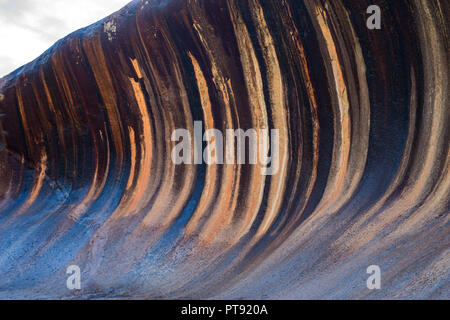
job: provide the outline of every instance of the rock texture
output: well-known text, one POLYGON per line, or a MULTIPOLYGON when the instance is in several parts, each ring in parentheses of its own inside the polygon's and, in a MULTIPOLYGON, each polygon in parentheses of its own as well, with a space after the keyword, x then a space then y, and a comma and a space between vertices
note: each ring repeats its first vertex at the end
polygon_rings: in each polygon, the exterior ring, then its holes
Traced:
POLYGON ((203 0, 154 0, 133 2, 107 18, 62 39, 39 58, 0 80, 0 298, 365 298, 449 298, 449 185, 449 2, 436 0, 203 0), (180 127, 192 130, 194 120, 203 121, 205 128, 276 128, 280 130, 280 170, 274 176, 261 176, 259 165, 176 165, 171 161, 172 131, 180 127), (66 287, 66 267, 77 264, 82 269, 82 290, 69 291, 66 287), (382 16, 382 30, 369 30, 366 25, 368 5, 379 4, 382 16), (367 290, 368 265, 379 265, 382 272, 382 290, 367 290))

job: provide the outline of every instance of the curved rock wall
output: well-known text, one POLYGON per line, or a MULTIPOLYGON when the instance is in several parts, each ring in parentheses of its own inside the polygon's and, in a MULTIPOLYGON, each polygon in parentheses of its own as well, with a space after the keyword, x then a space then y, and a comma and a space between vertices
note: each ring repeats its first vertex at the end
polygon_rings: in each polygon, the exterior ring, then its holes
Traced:
POLYGON ((133 2, 120 11, 59 41, 39 58, 0 80, 0 298, 8 298, 324 298, 449 298, 449 83, 449 2, 436 0, 359 1, 343 0, 158 0, 133 2), (193 130, 194 121, 202 121, 205 129, 279 129, 279 170, 273 175, 260 175, 261 164, 174 164, 171 158, 173 130, 180 128, 193 130), (70 291, 66 288, 66 267, 77 264, 82 272, 82 290, 70 291), (367 266, 379 265, 382 272, 382 290, 367 290, 367 266), (381 8, 381 29, 368 29, 366 8, 375 3, 381 8))

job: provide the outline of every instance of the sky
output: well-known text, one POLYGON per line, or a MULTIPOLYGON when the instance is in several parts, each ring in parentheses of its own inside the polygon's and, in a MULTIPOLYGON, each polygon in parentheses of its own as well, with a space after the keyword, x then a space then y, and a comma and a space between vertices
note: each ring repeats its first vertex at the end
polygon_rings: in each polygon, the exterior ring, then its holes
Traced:
POLYGON ((78 29, 89 25, 107 16, 124 6, 132 0, 0 0, 0 77, 4 76, 25 64, 33 60, 54 44, 58 40, 78 29))

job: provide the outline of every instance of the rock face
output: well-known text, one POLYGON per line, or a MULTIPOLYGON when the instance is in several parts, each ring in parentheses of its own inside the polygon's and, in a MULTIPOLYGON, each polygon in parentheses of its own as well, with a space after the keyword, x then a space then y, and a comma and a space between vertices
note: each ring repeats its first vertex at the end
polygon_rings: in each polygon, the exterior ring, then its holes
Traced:
POLYGON ((59 41, 39 58, 0 80, 0 298, 449 298, 449 95, 449 2, 436 0, 319 0, 154 0, 132 2, 120 11, 59 41), (170 137, 177 127, 193 131, 194 121, 202 121, 205 129, 279 129, 279 170, 272 176, 260 175, 260 164, 174 164, 170 155, 175 144, 170 137), (81 270, 81 290, 66 289, 66 268, 77 264, 81 270), (381 290, 368 290, 366 267, 377 264, 381 270, 381 290), (381 30, 367 28, 367 8, 376 3, 381 9, 381 30))

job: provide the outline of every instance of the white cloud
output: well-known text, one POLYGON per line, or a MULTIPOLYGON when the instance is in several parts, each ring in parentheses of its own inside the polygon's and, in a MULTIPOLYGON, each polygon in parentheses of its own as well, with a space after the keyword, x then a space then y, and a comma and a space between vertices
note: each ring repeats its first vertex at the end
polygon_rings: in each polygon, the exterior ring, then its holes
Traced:
POLYGON ((35 59, 58 40, 70 33, 80 28, 85 27, 103 18, 125 6, 131 0, 0 0, 0 77, 35 59))

